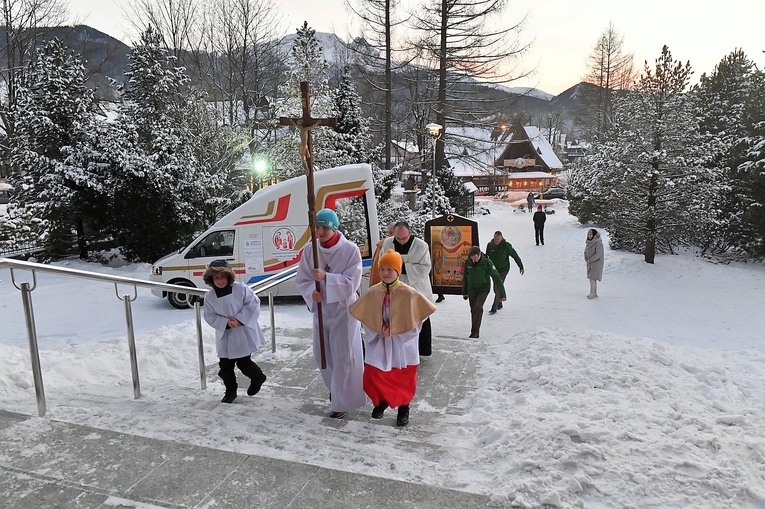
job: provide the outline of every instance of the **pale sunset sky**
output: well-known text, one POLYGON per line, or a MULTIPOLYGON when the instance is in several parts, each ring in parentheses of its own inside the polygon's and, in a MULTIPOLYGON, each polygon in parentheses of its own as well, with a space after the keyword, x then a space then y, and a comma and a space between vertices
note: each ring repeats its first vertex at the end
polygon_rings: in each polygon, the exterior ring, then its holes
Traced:
MULTIPOLYGON (((762 24, 765 19, 765 2, 761 0, 730 0, 718 3, 704 3, 697 0, 644 0, 640 2, 615 2, 611 0, 540 0, 532 3, 509 0, 504 19, 514 24, 526 17, 519 39, 532 45, 516 64, 519 71, 532 71, 531 76, 508 83, 511 87, 530 86, 555 95, 580 82, 587 71, 587 60, 599 37, 611 22, 618 33, 624 37, 624 51, 634 54, 636 68, 642 71, 644 60, 651 66, 666 43, 675 59, 690 62, 694 72, 691 82, 696 82, 702 73, 711 73, 717 63, 734 49, 741 48, 762 70, 765 66, 765 31, 762 24)), ((345 39, 348 34, 359 34, 359 26, 352 24, 353 16, 345 10, 343 0, 279 0, 273 2, 283 19, 278 30, 283 34, 292 33, 304 20, 319 32, 334 32, 345 39)), ((69 0, 71 17, 128 43, 135 39, 123 14, 124 0, 69 0)), ((402 0, 402 9, 417 2, 402 0)))

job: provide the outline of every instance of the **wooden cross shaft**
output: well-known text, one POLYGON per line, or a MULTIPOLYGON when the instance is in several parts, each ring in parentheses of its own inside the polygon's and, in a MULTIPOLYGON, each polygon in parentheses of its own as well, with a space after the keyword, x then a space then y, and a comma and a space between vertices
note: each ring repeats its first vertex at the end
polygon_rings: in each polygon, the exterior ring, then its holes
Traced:
MULTIPOLYGON (((337 118, 312 118, 310 111, 310 105, 309 82, 300 82, 302 113, 302 117, 295 118, 283 117, 279 119, 280 125, 298 127, 300 134, 300 143, 299 150, 306 174, 309 230, 310 228, 314 269, 319 269, 318 252, 318 247, 316 235, 316 216, 315 191, 313 174, 312 145, 311 128, 318 126, 337 127, 337 118)), ((327 369, 323 325, 323 316, 321 302, 316 302, 319 331, 321 362, 321 369, 327 369)), ((315 281, 315 290, 321 292, 320 282, 315 281)))

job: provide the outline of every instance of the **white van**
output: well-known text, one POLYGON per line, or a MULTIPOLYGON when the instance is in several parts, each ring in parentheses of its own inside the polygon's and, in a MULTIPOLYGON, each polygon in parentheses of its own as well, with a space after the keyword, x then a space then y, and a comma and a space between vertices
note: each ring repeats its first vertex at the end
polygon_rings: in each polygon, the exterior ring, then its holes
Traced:
MULTIPOLYGON (((202 288, 206 288, 202 276, 211 260, 222 259, 229 261, 240 282, 251 284, 291 267, 297 268, 302 248, 310 243, 311 236, 308 224, 308 210, 306 176, 301 176, 260 189, 246 202, 222 218, 185 248, 154 263, 151 272, 152 281, 202 288)), ((371 167, 367 164, 355 164, 323 170, 314 173, 315 205, 317 211, 324 207, 336 210, 340 220, 340 231, 359 246, 366 273, 371 265, 373 250, 379 239, 379 231, 371 167)), ((168 293, 160 290, 151 290, 156 296, 167 297, 173 307, 183 309, 193 303, 188 295, 168 293)), ((294 278, 269 290, 276 296, 299 296, 294 278)))
POLYGON ((0 204, 8 204, 10 200, 10 196, 13 189, 11 185, 4 182, 0 182, 0 204))

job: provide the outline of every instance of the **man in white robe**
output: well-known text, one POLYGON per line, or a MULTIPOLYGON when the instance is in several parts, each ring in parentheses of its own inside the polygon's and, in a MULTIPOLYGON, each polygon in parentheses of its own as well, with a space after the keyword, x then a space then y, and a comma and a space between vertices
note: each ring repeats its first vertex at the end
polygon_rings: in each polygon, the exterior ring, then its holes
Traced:
POLYGON ((316 215, 318 250, 318 268, 314 268, 313 254, 310 243, 303 249, 296 277, 296 283, 301 294, 314 316, 313 346, 315 359, 325 384, 330 393, 331 407, 330 417, 343 418, 346 412, 364 406, 366 398, 363 388, 363 354, 360 324, 348 313, 348 308, 356 299, 362 276, 362 261, 358 247, 337 231, 339 221, 335 212, 330 209, 322 209, 316 215), (326 369, 321 369, 320 343, 317 307, 315 302, 321 302, 324 330, 324 343, 326 359, 326 369), (317 280, 320 284, 320 291, 315 290, 317 280))

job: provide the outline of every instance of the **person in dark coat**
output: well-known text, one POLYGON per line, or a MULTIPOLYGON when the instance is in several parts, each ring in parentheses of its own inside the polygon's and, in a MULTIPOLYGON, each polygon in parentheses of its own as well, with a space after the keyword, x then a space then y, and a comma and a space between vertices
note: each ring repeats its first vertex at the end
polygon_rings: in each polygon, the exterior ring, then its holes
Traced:
POLYGON ((590 229, 587 234, 587 239, 584 253, 584 257, 587 268, 587 274, 590 284, 590 292, 587 296, 588 299, 593 299, 598 297, 597 292, 597 282, 601 280, 604 266, 604 249, 601 236, 596 229, 590 229))
POLYGON ((530 191, 527 196, 527 204, 529 212, 532 212, 534 207, 535 201, 534 194, 530 191))
MULTIPOLYGON (((486 249, 486 256, 491 260, 498 272, 503 283, 503 285, 510 268, 509 258, 512 257, 519 269, 521 275, 524 275, 524 267, 519 255, 513 247, 503 236, 501 231, 495 231, 493 240, 488 243, 486 249)), ((495 296, 489 314, 494 314, 500 309, 502 309, 502 299, 495 286, 495 296)))
POLYGON ((491 283, 493 280, 495 292, 501 295, 501 301, 506 301, 506 296, 504 286, 499 273, 489 258, 482 254, 479 246, 472 246, 464 266, 462 286, 463 299, 469 300, 471 313, 471 331, 470 338, 478 338, 483 314, 483 305, 491 289, 491 283))
POLYGON ((546 220, 546 215, 542 209, 542 205, 537 205, 537 211, 533 214, 533 219, 535 234, 536 245, 544 245, 544 224, 546 220))

